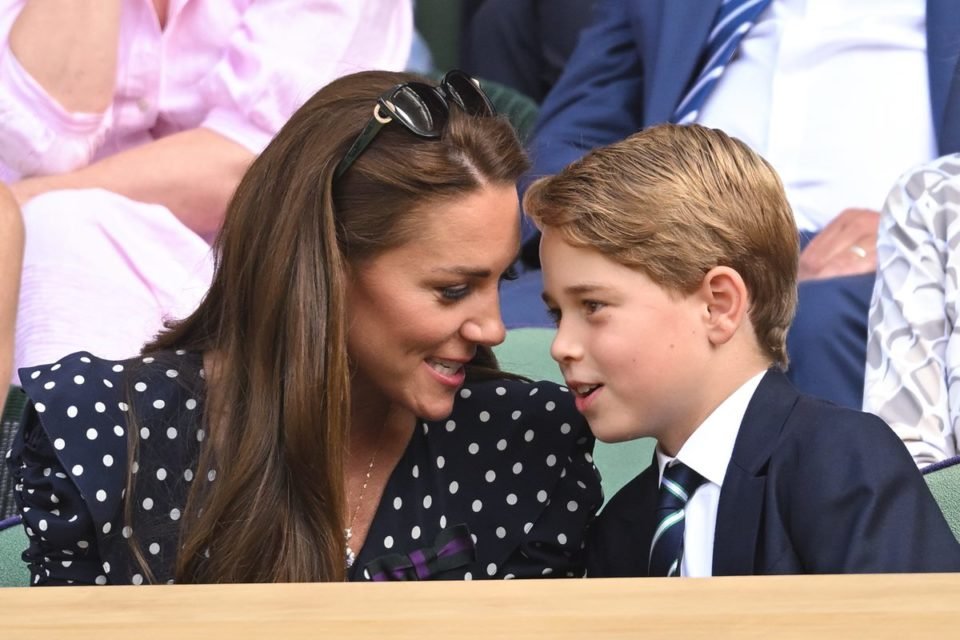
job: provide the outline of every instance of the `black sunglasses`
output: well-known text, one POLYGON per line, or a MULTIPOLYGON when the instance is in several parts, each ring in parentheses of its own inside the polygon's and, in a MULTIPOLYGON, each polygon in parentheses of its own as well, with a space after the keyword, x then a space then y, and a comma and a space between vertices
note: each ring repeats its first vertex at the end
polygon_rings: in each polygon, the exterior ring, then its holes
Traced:
POLYGON ((446 73, 438 87, 419 82, 409 82, 397 85, 381 96, 374 107, 373 115, 337 166, 334 175, 336 181, 343 175, 370 144, 384 126, 395 120, 419 137, 431 139, 439 138, 447 121, 451 102, 466 113, 475 116, 496 116, 496 109, 480 87, 478 82, 463 71, 453 70, 446 73))

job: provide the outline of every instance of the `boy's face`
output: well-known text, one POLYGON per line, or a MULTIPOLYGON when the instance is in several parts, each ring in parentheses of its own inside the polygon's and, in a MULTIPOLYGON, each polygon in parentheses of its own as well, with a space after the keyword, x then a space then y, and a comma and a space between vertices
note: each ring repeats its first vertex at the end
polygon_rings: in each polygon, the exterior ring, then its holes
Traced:
POLYGON ((671 441, 683 441, 696 428, 702 413, 698 404, 698 383, 709 363, 710 347, 705 333, 706 305, 696 293, 685 297, 660 287, 644 274, 616 262, 594 250, 570 246, 555 229, 544 229, 540 248, 544 285, 544 298, 558 325, 550 354, 559 364, 567 385, 575 395, 577 408, 585 415, 595 435, 602 441, 620 441, 643 436, 655 436, 663 445, 671 441))

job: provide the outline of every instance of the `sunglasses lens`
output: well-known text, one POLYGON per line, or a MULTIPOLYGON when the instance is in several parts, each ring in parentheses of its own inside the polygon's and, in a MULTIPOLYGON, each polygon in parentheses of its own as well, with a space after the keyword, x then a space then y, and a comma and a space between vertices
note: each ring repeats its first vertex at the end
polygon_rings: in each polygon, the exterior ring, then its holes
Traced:
POLYGON ((394 112, 398 118, 402 119, 405 126, 419 135, 426 137, 434 137, 439 136, 447 120, 447 109, 442 99, 430 85, 418 83, 409 83, 399 87, 391 97, 394 112))
POLYGON ((491 116, 496 115, 496 110, 486 95, 472 78, 462 71, 454 70, 445 75, 443 85, 452 99, 467 113, 474 116, 491 116))

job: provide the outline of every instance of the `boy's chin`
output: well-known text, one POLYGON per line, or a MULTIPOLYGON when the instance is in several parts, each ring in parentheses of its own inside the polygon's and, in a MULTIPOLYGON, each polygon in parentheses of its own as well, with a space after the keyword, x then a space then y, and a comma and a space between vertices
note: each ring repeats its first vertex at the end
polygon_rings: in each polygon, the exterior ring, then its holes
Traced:
POLYGON ((598 441, 609 444, 613 444, 625 442, 648 436, 649 434, 640 431, 636 429, 623 428, 615 425, 604 424, 602 420, 588 420, 588 424, 594 436, 598 441))

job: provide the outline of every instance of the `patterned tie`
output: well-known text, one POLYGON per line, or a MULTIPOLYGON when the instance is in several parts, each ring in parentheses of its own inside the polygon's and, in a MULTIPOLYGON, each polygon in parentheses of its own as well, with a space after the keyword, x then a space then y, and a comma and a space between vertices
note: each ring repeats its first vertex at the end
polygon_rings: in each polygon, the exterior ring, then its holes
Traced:
POLYGON ((724 0, 714 21, 712 29, 707 39, 707 44, 702 59, 701 72, 674 112, 672 122, 679 124, 688 124, 695 121, 699 113, 740 43, 743 37, 752 27, 759 16, 770 4, 773 0, 724 0))
POLYGON ((665 469, 660 486, 656 516, 658 524, 652 540, 649 556, 648 576, 679 576, 683 549, 685 506, 698 487, 707 481, 702 476, 679 461, 675 461, 665 469))

